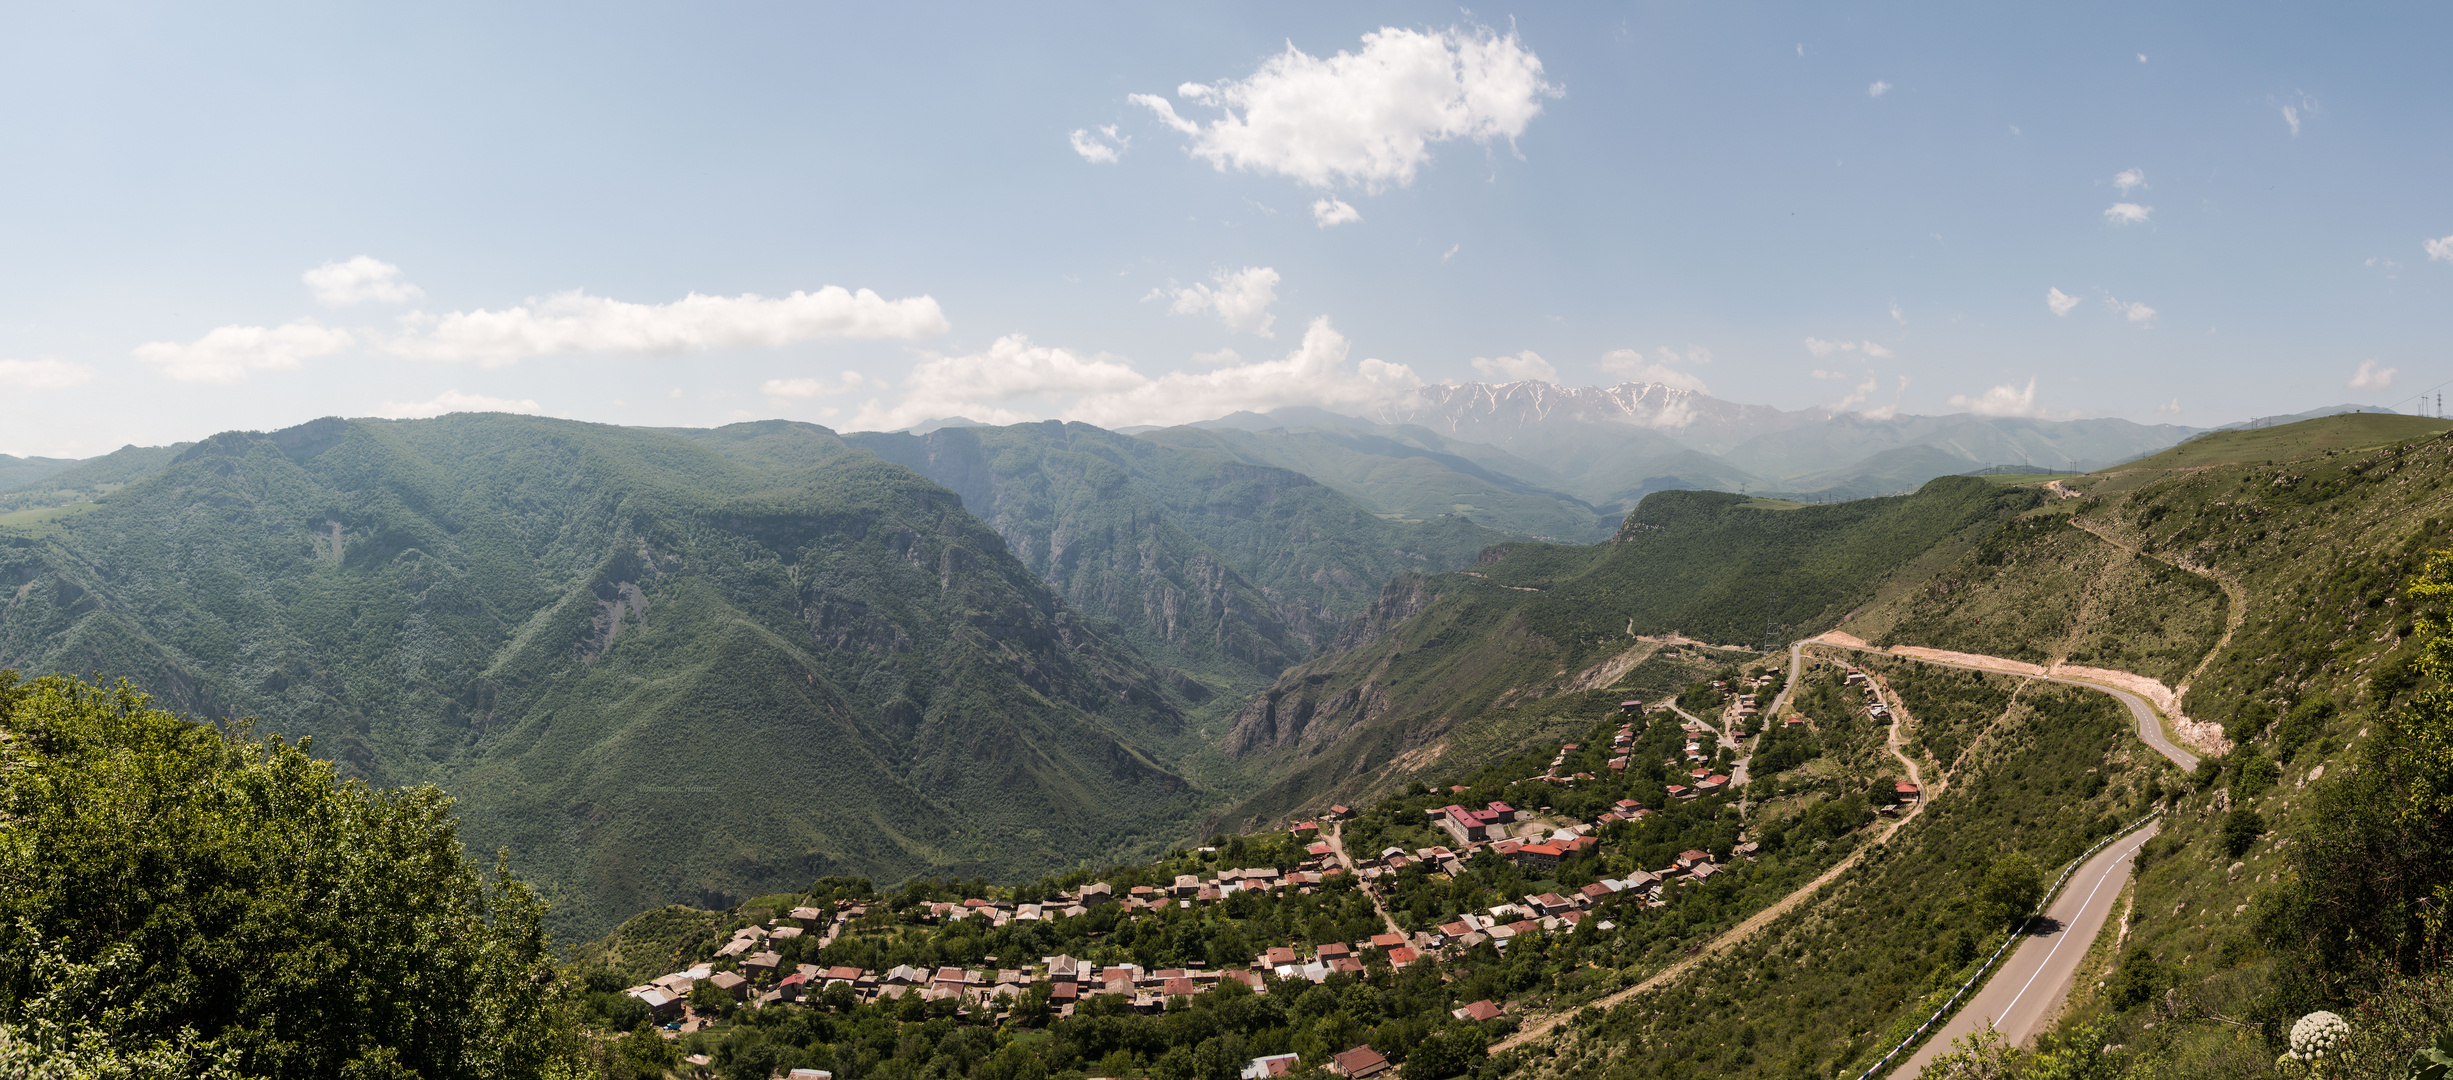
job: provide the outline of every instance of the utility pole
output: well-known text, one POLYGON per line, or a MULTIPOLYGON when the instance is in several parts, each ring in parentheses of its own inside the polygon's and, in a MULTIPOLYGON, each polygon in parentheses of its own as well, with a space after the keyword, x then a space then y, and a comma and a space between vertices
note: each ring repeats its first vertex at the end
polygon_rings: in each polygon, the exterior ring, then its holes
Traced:
POLYGON ((1779 627, 1776 617, 1778 597, 1776 591, 1767 592, 1766 607, 1766 620, 1764 638, 1764 651, 1769 652, 1776 651, 1780 643, 1778 639, 1779 627))

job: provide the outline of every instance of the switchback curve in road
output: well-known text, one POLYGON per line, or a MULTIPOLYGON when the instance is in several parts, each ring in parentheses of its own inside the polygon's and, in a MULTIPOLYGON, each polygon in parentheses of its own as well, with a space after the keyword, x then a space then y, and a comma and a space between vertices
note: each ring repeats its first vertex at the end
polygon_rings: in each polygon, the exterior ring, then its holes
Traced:
POLYGON ((2074 985, 2079 966, 2107 919, 2130 873, 2136 850, 2159 831, 2159 824, 2152 824, 2106 847, 2079 868, 2045 914, 2056 929, 2022 940, 1988 982, 1892 1076, 1901 1080, 1916 1080, 1934 1057, 1949 1050, 1952 1042, 1979 1029, 1988 1018, 2009 1045, 2023 1045, 2037 1035, 2059 1010, 2074 985))
POLYGON ((2135 693, 2102 683, 2059 676, 2037 674, 2019 668, 2032 666, 1992 657, 1970 657, 1978 661, 1993 660, 2000 666, 1992 666, 1979 662, 1954 662, 1896 652, 1867 645, 1835 640, 1826 635, 1812 640, 1809 644, 1870 653, 1932 665, 2016 676, 2095 690, 2109 694, 2126 705, 2135 720, 2140 740, 2184 770, 2195 770, 2199 757, 2167 739, 2159 715, 2151 704, 2135 693))

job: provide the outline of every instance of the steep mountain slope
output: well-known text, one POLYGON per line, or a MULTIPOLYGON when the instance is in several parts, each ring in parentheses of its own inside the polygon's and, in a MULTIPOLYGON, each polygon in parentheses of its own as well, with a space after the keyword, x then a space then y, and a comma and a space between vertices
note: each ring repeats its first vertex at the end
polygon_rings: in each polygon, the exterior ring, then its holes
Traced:
POLYGON ((412 422, 322 420, 272 434, 223 433, 39 538, 0 542, 0 663, 25 670, 123 673, 173 707, 211 717, 251 715, 378 782, 437 781, 458 797, 477 847, 503 846, 551 890, 564 929, 591 930, 631 910, 675 899, 744 895, 843 869, 892 880, 920 871, 1015 874, 1164 843, 1181 834, 1205 799, 1166 766, 1190 738, 1163 674, 1067 608, 947 491, 907 470, 796 432, 739 432, 735 451, 781 463, 757 468, 669 434, 524 417, 458 415, 412 422))
POLYGON ((1608 527, 1598 509, 1573 496, 1539 486, 1540 467, 1487 447, 1464 448, 1425 429, 1347 425, 1281 427, 1250 431, 1220 426, 1183 427, 1145 431, 1136 437, 1180 448, 1197 449, 1249 463, 1288 469, 1316 479, 1382 515, 1405 520, 1425 520, 1457 514, 1503 532, 1567 543, 1587 542, 1608 527), (1507 471, 1513 467, 1534 473, 1533 477, 1507 471))
POLYGON ((996 529, 1018 559, 1080 611, 1115 621, 1124 637, 1168 665, 1203 674, 1222 695, 1239 699, 1309 654, 1368 604, 1386 580, 1405 569, 1454 569, 1505 536, 1455 516, 1408 523, 1382 520, 1342 494, 1295 472, 1076 424, 1046 423, 1001 427, 948 427, 922 435, 858 432, 845 441, 928 476, 962 496, 965 505, 996 529))
POLYGON ((1264 818, 1397 778, 1389 763, 1438 744, 1459 722, 1520 701, 1612 685, 1661 647, 1638 636, 1673 634, 1724 642, 1761 641, 1769 618, 1788 631, 1828 628, 1895 575, 1917 575, 2040 500, 2039 493, 1948 477, 1911 496, 1779 510, 1722 492, 1662 492, 1647 498, 1610 544, 1579 548, 1521 543, 1493 548, 1471 572, 1400 577, 1327 654, 1290 670, 1237 715, 1229 752, 1269 756, 1285 779, 1236 808, 1229 821, 1264 818))

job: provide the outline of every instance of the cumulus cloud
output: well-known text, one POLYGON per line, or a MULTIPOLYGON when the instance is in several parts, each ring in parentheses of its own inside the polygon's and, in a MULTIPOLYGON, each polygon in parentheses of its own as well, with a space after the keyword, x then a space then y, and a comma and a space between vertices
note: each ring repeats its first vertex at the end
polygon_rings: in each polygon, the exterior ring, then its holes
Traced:
POLYGON ((1556 383, 1558 376, 1556 367, 1530 350, 1526 350, 1516 354, 1492 358, 1474 357, 1470 363, 1476 370, 1488 375, 1511 381, 1534 380, 1556 383))
POLYGON ((2453 262, 2453 234, 2441 238, 2423 239, 2423 247, 2431 261, 2440 261, 2453 262))
POLYGON ((2115 203, 2104 211, 2104 217, 2109 222, 2124 225, 2143 223, 2149 220, 2153 208, 2130 202, 2115 203))
POLYGON ((960 415, 990 423, 1013 423, 1048 417, 1078 420, 1110 427, 1143 423, 1180 424, 1242 410, 1263 411, 1296 404, 1357 411, 1381 405, 1423 385, 1411 368, 1374 359, 1348 364, 1349 344, 1324 315, 1311 321, 1298 348, 1281 359, 1227 365, 1204 371, 1177 371, 1150 378, 1120 358, 1034 345, 1019 334, 1000 339, 983 352, 959 356, 933 356, 916 366, 902 384, 901 400, 867 402, 851 423, 855 430, 891 430, 936 417, 960 415))
POLYGON ((720 348, 776 347, 819 338, 916 339, 945 334, 951 327, 932 296, 887 300, 867 288, 854 292, 832 286, 773 299, 748 294, 736 297, 692 295, 668 304, 638 304, 569 291, 499 311, 454 312, 384 344, 395 355, 443 361, 477 361, 493 367, 533 356, 562 353, 605 353, 659 355, 720 348))
POLYGON ((1352 206, 1332 196, 1315 200, 1311 208, 1317 226, 1324 229, 1335 225, 1361 221, 1361 214, 1352 206))
POLYGON ((2399 369, 2388 367, 2380 367, 2376 359, 2363 360, 2347 384, 2349 388, 2357 390, 2389 390, 2399 369))
POLYGON ((780 400, 802 400, 851 392, 873 382, 858 372, 843 372, 839 382, 829 383, 814 377, 804 377, 766 380, 761 384, 760 392, 767 397, 780 400))
POLYGON ((2009 384, 1995 386, 1976 396, 1952 395, 1946 400, 1953 407, 1984 416, 2013 417, 2037 416, 2041 414, 2036 405, 2036 380, 2032 377, 2024 388, 2009 384))
MULTIPOLYGON (((1625 348, 1611 351, 1601 358, 1598 366, 1625 382, 1646 382, 1699 393, 1709 392, 1706 384, 1696 375, 1672 365, 1698 365, 1711 363, 1709 350, 1693 347, 1683 354, 1666 346, 1661 346, 1649 357, 1638 349, 1625 348)), ((1678 424, 1656 424, 1656 426, 1682 426, 1678 424)))
POLYGON ((0 385, 23 390, 42 390, 63 389, 89 382, 94 374, 89 368, 51 358, 31 360, 0 359, 0 385))
POLYGON ((1116 125, 1103 125, 1097 129, 1100 135, 1094 136, 1089 129, 1077 129, 1070 134, 1070 144, 1076 153, 1090 163, 1116 163, 1130 141, 1129 136, 1120 136, 1116 125))
POLYGON ((2106 296, 2106 303, 2133 325, 2143 328, 2151 328, 2157 313, 2155 309, 2141 302, 2123 302, 2114 297, 2106 296))
POLYGON ((1129 100, 1151 110, 1165 124, 1189 138, 1188 152, 1218 167, 1287 176, 1314 187, 1355 186, 1373 192, 1410 183, 1438 143, 1467 139, 1483 143, 1516 139, 1542 110, 1542 101, 1564 92, 1544 79, 1541 61, 1512 32, 1502 35, 1486 28, 1421 31, 1386 27, 1363 36, 1361 50, 1318 59, 1289 45, 1247 78, 1210 85, 1187 83, 1177 88, 1177 97, 1223 114, 1205 125, 1180 115, 1168 98, 1136 93, 1129 100))
POLYGON ((2079 298, 2062 292, 2056 287, 2050 287, 2046 300, 2048 307, 2055 315, 2064 317, 2081 303, 2079 298))
POLYGON ((329 262, 304 272, 301 278, 318 302, 327 306, 348 306, 369 301, 388 304, 406 303, 424 296, 420 288, 402 279, 399 267, 361 254, 346 261, 329 262))
POLYGON ((1869 97, 1879 98, 1892 88, 1892 84, 1878 80, 1868 86, 1867 90, 1869 97))
POLYGON ((2142 169, 2132 168, 2117 173, 2111 181, 2125 196, 2134 188, 2146 187, 2142 169))
POLYGON ((277 327, 231 326, 218 327, 191 343, 153 342, 138 346, 131 354, 173 380, 189 382, 237 383, 253 372, 297 369, 306 360, 338 352, 356 343, 348 331, 320 326, 312 320, 304 319, 277 327))
POLYGON ((499 412, 537 415, 544 411, 536 401, 527 399, 510 399, 464 393, 455 389, 446 391, 425 402, 385 402, 375 408, 373 416, 390 419, 425 419, 458 412, 499 412))
POLYGON ((1170 310, 1176 314, 1212 314, 1231 329, 1272 338, 1274 317, 1268 309, 1276 300, 1275 287, 1282 278, 1274 269, 1266 267, 1248 267, 1235 271, 1220 270, 1212 276, 1214 284, 1200 282, 1185 288, 1155 290, 1147 299, 1167 298, 1172 300, 1170 310))
POLYGON ((2177 397, 2175 397, 2165 404, 2157 406, 2155 411, 2161 415, 2177 417, 2183 412, 2182 407, 2177 397))

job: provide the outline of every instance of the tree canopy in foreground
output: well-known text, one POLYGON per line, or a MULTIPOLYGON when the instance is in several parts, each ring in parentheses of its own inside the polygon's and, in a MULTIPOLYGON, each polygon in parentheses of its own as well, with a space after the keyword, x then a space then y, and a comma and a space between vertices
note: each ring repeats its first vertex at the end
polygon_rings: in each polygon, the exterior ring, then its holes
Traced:
POLYGON ((14 1075, 187 1077, 502 1078, 562 1075, 576 1053, 561 1005, 565 997, 541 922, 543 902, 499 865, 488 875, 463 855, 447 797, 432 786, 384 791, 342 777, 300 743, 192 722, 158 709, 132 689, 0 672, 0 1054, 14 1075))

